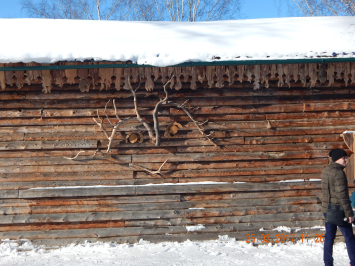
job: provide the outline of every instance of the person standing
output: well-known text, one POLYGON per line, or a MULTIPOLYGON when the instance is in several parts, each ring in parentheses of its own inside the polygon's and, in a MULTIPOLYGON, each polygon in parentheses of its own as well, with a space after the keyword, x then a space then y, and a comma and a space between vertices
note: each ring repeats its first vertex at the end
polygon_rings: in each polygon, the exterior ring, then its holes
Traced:
MULTIPOLYGON (((332 162, 324 168, 321 174, 322 200, 322 211, 326 217, 328 204, 334 204, 339 205, 343 208, 346 220, 343 225, 339 227, 344 237, 351 266, 355 266, 355 238, 353 233, 352 224, 354 220, 354 215, 349 198, 349 194, 346 175, 343 170, 348 162, 348 157, 346 152, 342 149, 334 149, 328 154, 332 158, 332 162)), ((326 230, 324 242, 324 253, 323 257, 325 266, 333 266, 333 245, 337 230, 337 225, 326 222, 325 225, 326 230)))

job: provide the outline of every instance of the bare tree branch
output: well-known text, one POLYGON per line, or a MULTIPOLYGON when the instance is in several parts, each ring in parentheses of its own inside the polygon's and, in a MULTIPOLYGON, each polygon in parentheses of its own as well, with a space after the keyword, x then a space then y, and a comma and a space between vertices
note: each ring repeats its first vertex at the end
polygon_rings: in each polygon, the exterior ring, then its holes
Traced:
POLYGON ((165 177, 161 172, 161 170, 168 160, 168 158, 159 168, 157 171, 153 171, 147 168, 143 167, 139 165, 135 165, 132 163, 129 164, 130 167, 145 171, 153 175, 154 175, 158 174, 163 176, 165 177))

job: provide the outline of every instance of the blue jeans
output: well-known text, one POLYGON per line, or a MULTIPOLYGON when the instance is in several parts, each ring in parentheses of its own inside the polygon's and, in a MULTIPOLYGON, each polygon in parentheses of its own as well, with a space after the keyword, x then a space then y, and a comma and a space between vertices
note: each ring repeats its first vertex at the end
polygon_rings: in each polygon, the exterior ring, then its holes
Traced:
MULTIPOLYGON (((324 260, 325 266, 333 266, 333 245, 337 230, 337 225, 331 224, 326 222, 325 225, 326 230, 324 242, 324 254, 323 258, 324 260)), ((344 222, 343 226, 338 226, 341 231, 344 237, 351 266, 355 266, 355 238, 353 233, 352 224, 347 222, 344 222)), ((326 214, 323 215, 326 217, 326 214)))

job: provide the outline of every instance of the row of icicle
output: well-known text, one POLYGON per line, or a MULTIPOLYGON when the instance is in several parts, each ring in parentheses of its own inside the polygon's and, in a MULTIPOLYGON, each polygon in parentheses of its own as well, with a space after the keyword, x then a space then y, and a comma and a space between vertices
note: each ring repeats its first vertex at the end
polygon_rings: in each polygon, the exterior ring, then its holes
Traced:
MULTIPOLYGON (((0 86, 3 90, 7 86, 17 86, 20 90, 26 83, 29 85, 36 82, 42 82, 43 88, 43 92, 49 93, 54 85, 61 87, 65 84, 72 84, 79 83, 79 87, 82 92, 87 92, 100 84, 100 90, 112 88, 129 90, 129 82, 125 82, 130 78, 130 83, 136 83, 141 80, 145 80, 145 87, 147 91, 153 91, 156 80, 161 79, 160 82, 165 83, 173 72, 177 78, 172 80, 170 88, 178 90, 182 88, 182 82, 190 82, 190 88, 194 90, 197 86, 197 82, 207 82, 209 88, 215 87, 222 88, 226 80, 231 86, 236 80, 241 82, 245 79, 250 82, 253 82, 254 89, 259 89, 261 84, 265 84, 265 88, 269 86, 268 79, 281 77, 278 82, 279 88, 285 84, 289 86, 292 80, 296 81, 300 80, 303 85, 313 87, 318 81, 322 83, 329 81, 328 86, 334 85, 334 79, 343 79, 347 87, 349 82, 355 83, 355 63, 345 63, 307 64, 249 65, 227 66, 208 66, 186 67, 170 67, 108 68, 86 69, 44 70, 16 71, 0 71, 0 86)), ((1 63, 0 67, 9 66, 1 63)), ((33 63, 27 65, 31 66, 38 65, 33 63)), ((17 66, 15 63, 10 66, 17 66)))

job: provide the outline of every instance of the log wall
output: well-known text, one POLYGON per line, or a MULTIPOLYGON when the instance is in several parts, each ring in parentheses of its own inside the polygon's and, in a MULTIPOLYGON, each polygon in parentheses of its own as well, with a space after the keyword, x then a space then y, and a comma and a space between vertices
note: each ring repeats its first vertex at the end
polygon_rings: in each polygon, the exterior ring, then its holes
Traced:
MULTIPOLYGON (((104 108, 108 100, 116 98, 117 112, 121 118, 136 117, 131 91, 123 89, 129 78, 133 88, 137 88, 138 74, 132 70, 123 69, 118 81, 104 79, 104 75, 112 77, 116 70, 95 76, 99 82, 83 92, 83 81, 90 73, 62 73, 62 84, 56 80, 57 74, 51 73, 48 93, 43 93, 44 84, 38 73, 26 84, 31 73, 2 73, 3 81, 7 83, 0 92, 0 239, 31 239, 34 243, 61 244, 87 240, 134 242, 142 238, 152 241, 164 241, 192 239, 210 239, 226 234, 241 240, 247 240, 246 234, 261 234, 260 229, 271 230, 279 226, 303 229, 294 233, 297 237, 306 232, 313 236, 320 231, 311 227, 323 225, 323 216, 320 210, 320 173, 328 161, 328 151, 334 148, 348 149, 340 133, 346 130, 355 130, 355 87, 351 73, 355 73, 355 65, 348 65, 335 72, 335 67, 324 73, 324 65, 305 65, 306 76, 300 66, 256 66, 252 69, 247 66, 180 70, 181 75, 174 79, 173 91, 169 87, 169 100, 182 104, 188 99, 187 106, 193 118, 202 123, 201 127, 212 137, 217 146, 203 137, 189 117, 180 109, 168 104, 161 107, 159 115, 161 142, 159 147, 150 141, 146 128, 136 121, 128 121, 119 127, 111 146, 111 152, 106 155, 108 140, 92 119, 99 113, 104 118, 104 108), (125 140, 130 133, 142 134, 143 139, 134 143, 125 140), (179 124, 177 135, 166 134, 167 128, 179 124), (159 174, 152 174, 142 169, 156 170, 167 160, 159 174), (195 225, 203 225, 202 230, 192 231, 195 225), (262 78, 256 75, 255 69, 265 74, 262 78), (124 90, 117 91, 114 87, 116 83, 124 90)), ((165 96, 162 81, 166 82, 172 70, 160 68, 156 77, 146 72, 141 79, 145 85, 137 91, 137 102, 139 113, 148 123, 153 124, 152 113, 157 102, 165 96)), ((116 121, 114 111, 109 104, 107 112, 112 121, 116 121)), ((112 128, 105 118, 104 127, 111 132, 112 128)), ((271 237, 276 238, 277 231, 270 231, 271 237)))

